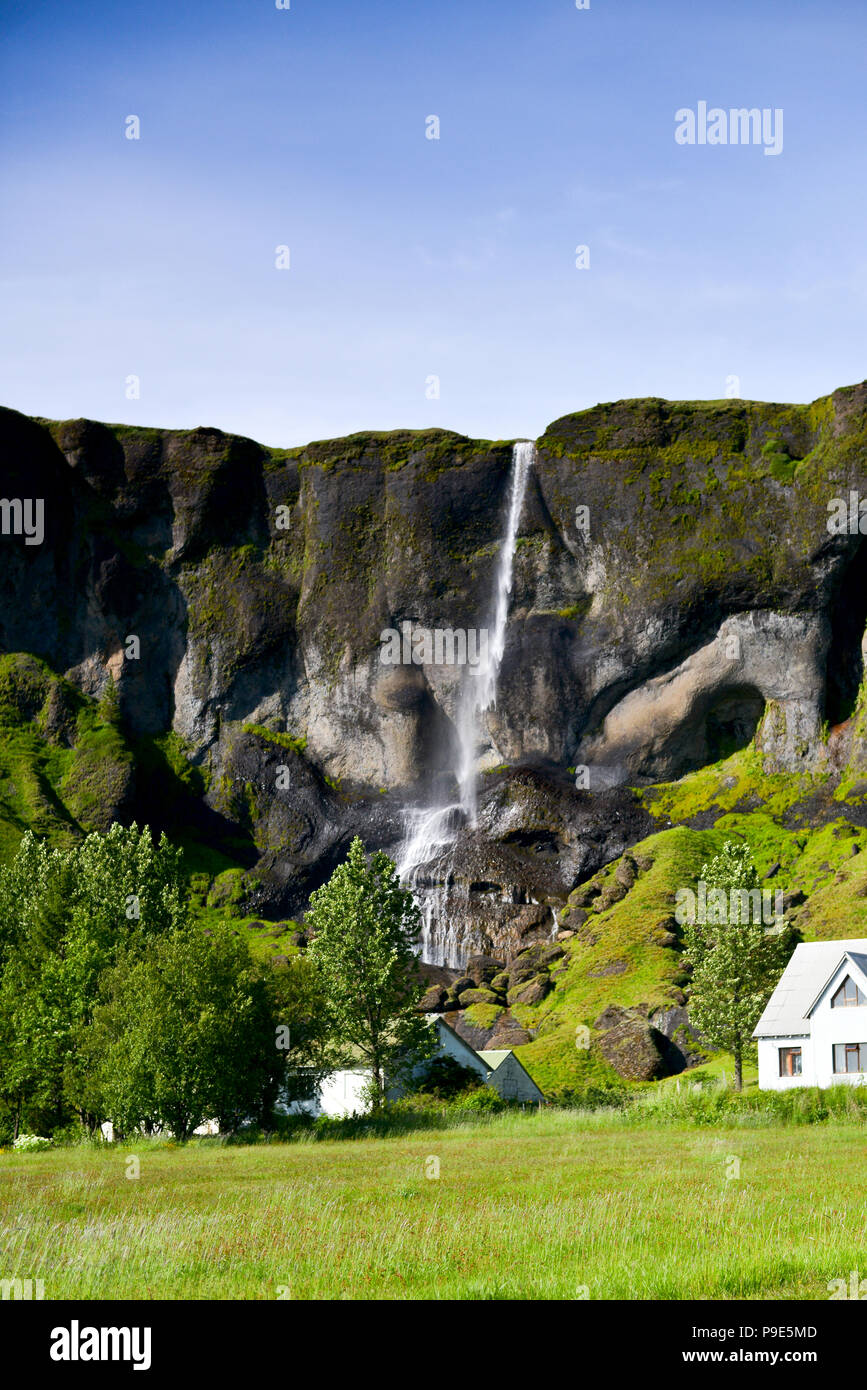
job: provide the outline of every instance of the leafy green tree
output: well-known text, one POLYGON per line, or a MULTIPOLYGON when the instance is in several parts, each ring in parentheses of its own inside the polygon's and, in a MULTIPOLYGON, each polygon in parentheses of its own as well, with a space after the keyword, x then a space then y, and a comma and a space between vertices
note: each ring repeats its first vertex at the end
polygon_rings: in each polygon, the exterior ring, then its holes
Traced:
POLYGON ((335 869, 329 882, 312 894, 304 928, 313 936, 308 952, 320 976, 327 1004, 332 1061, 336 1067, 361 1062, 372 1070, 373 1102, 379 1108, 389 1085, 405 1074, 418 1060, 429 1056, 434 1046, 433 1030, 416 1009, 424 990, 415 949, 420 929, 420 915, 411 893, 400 885, 394 863, 381 851, 367 859, 359 837, 352 841, 346 861, 335 869))
POLYGON ((89 1061, 86 1100, 123 1134, 137 1127, 167 1126, 182 1141, 205 1120, 217 1119, 222 1131, 235 1131, 247 1118, 265 1119, 274 1103, 285 1063, 277 1047, 274 1001, 265 974, 253 965, 246 942, 227 928, 217 929, 208 937, 195 925, 152 939, 140 954, 126 953, 104 980, 105 1001, 96 1008, 93 1024, 81 1039, 82 1055, 89 1061))
POLYGON ((269 967, 267 979, 277 1027, 277 1046, 286 1062, 282 1088, 285 1100, 290 1103, 307 1098, 311 1091, 333 1068, 329 1038, 329 1019, 327 1001, 321 977, 309 955, 305 953, 293 956, 269 967))
POLYGON ((726 841, 721 852, 702 868, 701 879, 706 885, 708 903, 715 892, 722 909, 706 914, 718 919, 712 922, 684 924, 685 959, 693 969, 689 1008, 693 1020, 712 1046, 730 1051, 734 1058, 734 1088, 742 1090, 743 1060, 752 1046, 752 1032, 793 949, 792 931, 784 924, 776 924, 769 929, 762 921, 759 878, 748 846, 726 841))
POLYGON ((81 1069, 75 1058, 76 1040, 92 1017, 102 973, 125 951, 138 951, 151 936, 171 931, 187 920, 186 889, 180 854, 164 837, 155 845, 147 828, 115 826, 105 835, 93 833, 70 849, 49 849, 27 832, 12 863, 0 870, 0 1097, 13 1109, 18 1123, 24 1106, 39 1106, 50 1112, 50 1125, 63 1124, 70 1104, 91 1129, 98 1121, 80 1100, 81 1069))

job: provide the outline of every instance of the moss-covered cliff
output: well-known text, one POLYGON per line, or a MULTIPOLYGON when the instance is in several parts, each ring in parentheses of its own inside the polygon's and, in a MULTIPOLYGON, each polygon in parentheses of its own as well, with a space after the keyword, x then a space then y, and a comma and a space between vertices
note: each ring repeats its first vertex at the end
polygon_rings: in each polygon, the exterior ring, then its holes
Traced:
MULTIPOLYGON (((451 890, 469 948, 509 957, 559 927, 566 955, 543 1000, 512 1004, 507 1020, 529 1031, 528 1056, 549 1086, 608 1072, 605 1050, 575 1048, 575 1028, 588 1027, 593 1038, 653 1018, 676 1030, 684 998, 678 935, 671 925, 673 893, 726 834, 744 835, 787 893, 804 934, 864 934, 860 877, 867 777, 863 645, 867 614, 867 549, 857 523, 857 501, 867 497, 867 383, 800 407, 747 402, 620 401, 561 418, 540 438, 519 531, 506 651, 486 737, 478 830, 459 847, 451 890), (855 528, 828 527, 836 500, 855 495, 855 528)), ((26 825, 61 838, 117 818, 147 820, 186 840, 203 904, 218 873, 233 870, 229 907, 249 917, 297 915, 357 832, 371 845, 396 846, 405 806, 450 769, 459 672, 447 665, 384 667, 379 634, 402 625, 452 629, 485 627, 507 498, 512 446, 436 430, 362 434, 280 451, 210 429, 167 431, 75 421, 51 422, 0 411, 0 449, 6 498, 43 497, 47 531, 40 547, 4 534, 0 587, 0 848, 7 854, 26 825)))

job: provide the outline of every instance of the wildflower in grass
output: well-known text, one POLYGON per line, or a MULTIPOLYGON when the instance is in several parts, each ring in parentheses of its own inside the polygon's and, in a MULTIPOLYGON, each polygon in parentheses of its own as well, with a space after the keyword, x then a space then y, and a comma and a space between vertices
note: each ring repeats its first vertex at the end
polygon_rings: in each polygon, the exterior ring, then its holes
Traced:
POLYGON ((26 1152, 41 1151, 52 1147, 52 1140, 46 1137, 29 1134, 20 1134, 13 1142, 13 1150, 21 1152, 26 1152))

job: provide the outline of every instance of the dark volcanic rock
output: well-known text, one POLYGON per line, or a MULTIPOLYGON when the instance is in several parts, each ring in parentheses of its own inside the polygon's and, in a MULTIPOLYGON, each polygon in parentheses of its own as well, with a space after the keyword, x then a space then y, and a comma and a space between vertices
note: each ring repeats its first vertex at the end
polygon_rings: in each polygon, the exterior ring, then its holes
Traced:
MULTIPOLYGON (((190 827, 247 869, 242 908, 263 917, 297 916, 359 832, 368 848, 396 849, 407 804, 428 804, 437 778, 445 803, 452 797, 460 671, 447 663, 388 668, 381 659, 380 635, 405 621, 431 629, 472 629, 489 610, 510 479, 511 444, 476 441, 447 430, 369 432, 281 451, 210 428, 181 431, 109 426, 85 420, 44 422, 1 411, 0 456, 6 498, 46 498, 44 544, 4 535, 0 578, 0 652, 33 652, 83 694, 100 698, 115 679, 124 726, 133 740, 174 732, 203 783, 176 808, 154 790, 148 767, 117 763, 105 780, 82 758, 69 783, 83 825, 117 817, 190 827), (141 641, 139 660, 124 652, 130 633, 141 641)), ((860 534, 828 533, 828 497, 867 492, 867 383, 838 390, 815 406, 646 400, 602 404, 555 421, 541 437, 523 511, 497 699, 480 734, 478 821, 443 863, 430 866, 431 887, 442 887, 457 960, 484 953, 510 963, 529 943, 551 941, 568 897, 573 931, 592 902, 611 905, 645 866, 626 858, 605 888, 587 882, 657 826, 630 787, 677 777, 755 739, 766 771, 867 773, 867 736, 855 710, 861 677, 867 552, 860 534), (575 527, 577 505, 589 507, 589 530, 575 527), (578 790, 569 767, 588 770, 578 790)), ((55 743, 72 748, 77 735, 67 693, 59 686, 29 714, 55 743)), ((792 818, 839 816, 830 788, 790 810, 792 818)), ((867 822, 867 808, 849 807, 850 820, 867 822)))
POLYGON ((510 1005, 517 1003, 532 1006, 541 1004, 554 987, 549 975, 545 974, 536 976, 528 982, 519 985, 509 991, 508 1000, 510 1005))
POLYGON ((465 992, 476 988, 476 981, 469 975, 460 976, 454 983, 453 988, 454 993, 459 996, 465 992))
POLYGON ((522 1028, 512 1025, 504 1028, 502 1019, 492 1033, 486 1047, 491 1050, 508 1049, 515 1049, 532 1041, 532 1035, 522 1028))
POLYGON ((437 1013, 443 1011, 447 996, 446 990, 440 985, 432 985, 427 991, 418 1006, 420 1012, 437 1013))
POLYGON ((478 988, 465 991, 460 996, 461 1007, 464 1008, 476 1004, 496 1005, 501 1002, 501 997, 490 990, 485 988, 478 988))
POLYGON ((602 1034, 598 1041, 599 1051, 623 1079, 637 1081, 654 1080, 671 1074, 666 1058, 668 1050, 667 1040, 645 1020, 632 1015, 602 1034))
POLYGON ((502 962, 492 957, 483 955, 473 955, 467 960, 466 973, 478 986, 489 986, 496 976, 502 972, 503 966, 502 962))

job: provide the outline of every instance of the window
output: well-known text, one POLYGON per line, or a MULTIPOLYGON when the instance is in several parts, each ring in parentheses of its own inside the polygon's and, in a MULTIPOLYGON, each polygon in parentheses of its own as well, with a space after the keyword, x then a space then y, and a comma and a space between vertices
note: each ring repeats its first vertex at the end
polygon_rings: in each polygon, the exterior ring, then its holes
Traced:
POLYGON ((833 1068, 835 1074, 857 1073, 867 1071, 867 1043, 845 1043, 833 1045, 833 1068))
POLYGON ((848 975, 833 996, 831 1003, 831 1008, 862 1006, 866 1003, 865 997, 853 980, 848 975))
POLYGON ((779 1048, 779 1075, 783 1077, 798 1076, 802 1074, 802 1051, 800 1047, 779 1048))

